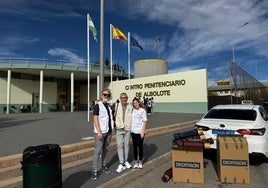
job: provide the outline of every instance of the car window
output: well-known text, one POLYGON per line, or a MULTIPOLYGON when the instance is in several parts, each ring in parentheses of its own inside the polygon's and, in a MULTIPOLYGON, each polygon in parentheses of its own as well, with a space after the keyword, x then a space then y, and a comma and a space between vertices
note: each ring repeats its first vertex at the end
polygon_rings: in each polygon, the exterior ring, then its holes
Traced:
POLYGON ((241 120, 245 120, 254 121, 256 118, 257 114, 255 110, 251 110, 235 109, 213 109, 209 111, 208 114, 205 115, 204 118, 223 119, 228 119, 241 120))
POLYGON ((267 115, 265 111, 261 106, 259 109, 259 110, 262 117, 266 122, 267 120, 267 115))

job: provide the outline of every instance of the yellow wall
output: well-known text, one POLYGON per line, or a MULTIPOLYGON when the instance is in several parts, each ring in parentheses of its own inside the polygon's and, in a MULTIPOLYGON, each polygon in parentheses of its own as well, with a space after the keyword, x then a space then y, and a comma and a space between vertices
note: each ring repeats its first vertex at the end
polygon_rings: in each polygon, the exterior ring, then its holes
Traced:
MULTIPOLYGON (((80 87, 80 104, 87 104, 87 85, 84 85, 80 87)), ((90 101, 98 99, 97 98, 97 85, 95 84, 91 84, 90 87, 90 99, 91 99, 90 101)), ((107 88, 109 84, 110 83, 104 83, 104 88, 107 88)))
MULTIPOLYGON (((40 86, 39 81, 26 80, 18 79, 11 79, 11 99, 10 103, 13 104, 32 104, 32 93, 39 93, 40 86)), ((57 100, 57 83, 55 82, 44 82, 43 86, 44 88, 43 100, 43 104, 56 104, 57 100)), ((7 81, 6 79, 0 78, 0 88, 1 86, 0 93, 0 104, 6 104, 7 85, 7 81)))
POLYGON ((6 79, 0 78, 0 104, 6 104, 7 96, 6 97, 7 86, 6 79))
POLYGON ((207 77, 205 68, 200 70, 189 71, 185 72, 168 74, 155 76, 132 79, 128 80, 118 81, 114 81, 110 88, 112 90, 113 100, 111 101, 115 102, 117 98, 118 99, 121 92, 126 92, 129 96, 130 100, 140 95, 143 97, 149 98, 154 97, 154 102, 207 102, 207 77), (168 84, 165 87, 164 84, 168 84), (155 87, 152 86, 155 85, 155 87))

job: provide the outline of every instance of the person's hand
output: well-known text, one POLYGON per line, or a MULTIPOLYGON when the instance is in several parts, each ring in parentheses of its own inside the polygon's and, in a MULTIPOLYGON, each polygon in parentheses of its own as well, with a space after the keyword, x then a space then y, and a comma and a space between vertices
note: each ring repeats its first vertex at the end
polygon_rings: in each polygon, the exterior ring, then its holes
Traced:
POLYGON ((143 132, 141 132, 141 138, 143 139, 145 135, 145 133, 143 132))
POLYGON ((98 139, 101 140, 103 139, 103 135, 100 131, 98 134, 98 139))

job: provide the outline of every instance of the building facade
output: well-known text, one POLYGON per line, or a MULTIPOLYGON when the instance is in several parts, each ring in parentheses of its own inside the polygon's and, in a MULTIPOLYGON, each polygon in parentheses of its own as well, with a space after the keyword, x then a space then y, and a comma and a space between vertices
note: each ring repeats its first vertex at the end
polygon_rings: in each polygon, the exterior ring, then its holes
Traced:
MULTIPOLYGON (((89 68, 85 65, 79 65, 75 63, 56 62, 52 63, 45 60, 17 59, 0 59, 0 113, 33 112, 41 112, 63 111, 88 110, 88 105, 92 106, 95 100, 99 99, 98 93, 99 71, 99 64, 91 64, 89 68), (90 79, 88 86, 88 74, 90 79)), ((156 63, 159 70, 163 68, 162 72, 154 71, 144 72, 143 77, 131 79, 127 79, 128 77, 121 69, 113 69, 113 83, 110 82, 110 66, 104 67, 104 87, 108 87, 112 90, 113 99, 109 102, 113 103, 118 99, 121 92, 127 92, 131 101, 133 97, 138 97, 154 99, 154 108, 155 112, 189 113, 205 113, 207 110, 207 77, 205 69, 184 72, 180 73, 166 74, 167 70, 167 62, 161 60, 161 62, 157 60, 150 60, 150 66, 155 67, 152 63, 156 63)))

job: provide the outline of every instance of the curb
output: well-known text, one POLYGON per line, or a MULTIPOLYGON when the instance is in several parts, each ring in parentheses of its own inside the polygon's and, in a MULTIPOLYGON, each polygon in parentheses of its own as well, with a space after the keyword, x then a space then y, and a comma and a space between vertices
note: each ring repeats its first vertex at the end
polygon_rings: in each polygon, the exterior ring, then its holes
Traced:
POLYGON ((126 187, 130 184, 131 184, 135 181, 141 177, 145 176, 147 174, 156 169, 161 165, 165 163, 170 163, 171 159, 171 151, 158 157, 148 162, 143 165, 144 166, 142 170, 133 169, 125 173, 120 176, 118 176, 107 182, 98 187, 103 188, 111 188, 109 187, 117 188, 126 187))

